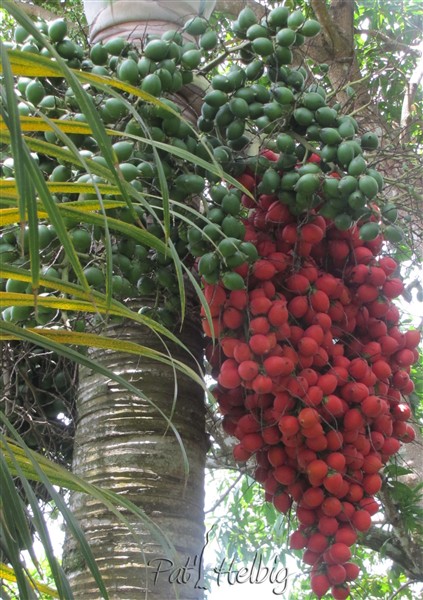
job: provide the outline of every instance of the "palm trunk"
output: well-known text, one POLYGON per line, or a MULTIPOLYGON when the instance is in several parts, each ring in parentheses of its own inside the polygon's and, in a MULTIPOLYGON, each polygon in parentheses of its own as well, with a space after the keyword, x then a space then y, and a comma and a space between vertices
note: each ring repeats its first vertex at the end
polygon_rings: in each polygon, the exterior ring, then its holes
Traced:
MULTIPOLYGON (((206 449, 203 391, 187 378, 178 375, 175 412, 171 416, 175 385, 173 371, 166 366, 131 355, 95 349, 90 355, 93 360, 128 379, 156 404, 172 421, 182 438, 189 462, 189 475, 186 481, 182 452, 177 440, 158 411, 147 402, 123 389, 115 383, 85 369, 81 370, 78 400, 78 422, 75 440, 74 471, 88 481, 122 494, 142 509, 158 525, 174 545, 179 556, 177 560, 165 552, 146 526, 130 513, 123 512, 137 534, 136 539, 122 523, 99 502, 82 494, 73 494, 71 507, 87 538, 111 597, 116 599, 139 600, 148 589, 148 598, 164 600, 177 597, 174 589, 179 588, 180 597, 187 600, 203 598, 201 589, 195 589, 199 574, 198 558, 195 567, 186 571, 183 585, 172 586, 172 580, 182 573, 176 570, 188 563, 189 568, 201 553, 204 537, 204 468, 206 449), (158 567, 171 570, 154 577, 158 567)), ((64 562, 76 599, 86 600, 99 598, 97 589, 73 539, 67 538, 64 562)), ((154 336, 140 327, 128 324, 113 328, 108 334, 119 338, 158 347, 154 336)), ((200 361, 202 353, 202 342, 196 323, 189 323, 181 337, 200 361)), ((190 364, 179 348, 172 347, 171 355, 190 364)))

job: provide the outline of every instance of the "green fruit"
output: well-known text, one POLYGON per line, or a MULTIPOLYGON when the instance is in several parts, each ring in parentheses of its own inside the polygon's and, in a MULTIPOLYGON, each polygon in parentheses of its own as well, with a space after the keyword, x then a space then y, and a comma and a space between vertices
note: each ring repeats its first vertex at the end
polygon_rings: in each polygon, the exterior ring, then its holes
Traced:
POLYGON ((55 183, 65 182, 70 180, 72 177, 72 171, 67 166, 61 165, 57 165, 59 166, 55 167, 50 175, 49 180, 55 183))
POLYGON ((50 39, 53 43, 59 42, 63 40, 67 34, 67 26, 66 22, 62 19, 57 19, 53 21, 48 25, 48 35, 50 39))
POLYGON ((323 182, 322 191, 323 189, 323 194, 325 198, 339 198, 339 188, 338 190, 339 183, 339 179, 332 177, 326 177, 323 182))
POLYGON ((254 12, 251 8, 247 6, 241 10, 239 14, 237 19, 239 27, 242 31, 246 32, 249 27, 257 23, 257 18, 254 12))
POLYGON ((318 164, 314 163, 306 163, 301 167, 297 170, 300 176, 307 174, 316 174, 320 175, 322 172, 318 164))
POLYGON ((13 279, 8 279, 6 283, 6 292, 13 293, 27 293, 28 289, 29 286, 30 288, 30 283, 26 281, 22 281, 13 279))
POLYGON ((139 75, 138 66, 136 62, 129 58, 126 59, 119 65, 117 73, 119 79, 126 82, 130 83, 132 85, 136 85, 138 81, 139 75))
POLYGON ((398 215, 398 211, 396 206, 394 204, 388 203, 382 208, 382 214, 383 218, 391 223, 394 223, 397 219, 398 215))
POLYGON ((294 188, 300 177, 298 173, 294 171, 292 172, 288 172, 286 173, 282 176, 280 186, 281 190, 288 191, 294 190, 294 188))
POLYGON ((10 320, 15 323, 17 322, 26 321, 30 316, 33 311, 33 307, 25 306, 12 306, 11 309, 10 320))
POLYGON ((281 27, 285 27, 289 14, 288 8, 280 6, 271 10, 267 18, 268 24, 274 29, 281 27))
POLYGON ((241 98, 233 97, 229 103, 229 107, 234 116, 239 118, 244 119, 249 116, 249 106, 247 102, 241 98))
POLYGON ((247 258, 248 262, 255 262, 258 258, 258 252, 256 246, 250 242, 243 242, 239 245, 239 249, 247 258))
POLYGON ((108 52, 102 43, 98 43, 91 47, 90 54, 90 58, 94 65, 102 66, 107 64, 108 56, 108 52))
POLYGON ((306 108, 302 107, 294 110, 293 115, 296 122, 303 127, 307 127, 312 124, 314 120, 314 116, 312 111, 311 111, 306 108))
POLYGON ((215 272, 219 268, 220 262, 219 256, 215 253, 210 252, 202 256, 198 264, 198 271, 200 275, 209 275, 215 272))
POLYGON ((205 182, 204 178, 198 175, 190 174, 184 174, 178 176, 175 180, 175 187, 187 193, 187 195, 195 194, 199 194, 203 191, 205 186, 205 182))
POLYGON ((0 264, 3 263, 8 263, 13 261, 16 257, 16 247, 8 243, 0 243, 0 264))
POLYGON ((184 25, 184 31, 193 36, 198 36, 204 34, 208 28, 208 24, 207 20, 202 17, 196 16, 187 21, 184 25))
POLYGON ((264 71, 264 65, 262 61, 258 59, 255 59, 246 66, 245 71, 247 78, 248 79, 253 81, 259 79, 263 75, 264 71))
POLYGON ((296 192, 303 195, 308 196, 312 194, 318 190, 320 186, 320 176, 313 174, 305 174, 299 178, 294 188, 296 192))
POLYGON ((350 215, 346 213, 341 213, 335 217, 334 222, 336 228, 342 231, 346 231, 346 230, 350 229, 353 223, 352 219, 350 215))
POLYGON ((70 234, 71 240, 74 248, 76 252, 88 253, 90 249, 92 240, 91 235, 86 229, 79 228, 73 230, 70 234))
MULTIPOLYGON (((282 46, 277 46, 275 49, 274 54, 276 61, 277 65, 280 69, 276 69, 272 81, 279 81, 282 79, 280 67, 283 65, 288 65, 292 63, 293 59, 293 55, 290 49, 282 46)), ((269 78, 271 73, 269 69, 269 78)))
POLYGON ((364 175, 360 177, 358 184, 359 189, 367 198, 371 199, 375 197, 378 193, 379 189, 377 181, 373 177, 369 175, 364 175))
POLYGON ((303 89, 305 80, 304 75, 298 70, 294 71, 291 71, 287 77, 287 79, 286 83, 290 86, 294 88, 296 90, 300 91, 303 89))
POLYGON ((122 174, 126 182, 127 181, 131 181, 135 179, 139 176, 139 172, 137 166, 134 165, 130 163, 124 162, 125 163, 120 163, 119 167, 122 174))
POLYGON ((38 80, 34 80, 27 84, 25 91, 26 99, 34 105, 37 106, 45 96, 45 89, 42 83, 38 80))
POLYGON ((181 58, 181 65, 186 69, 190 70, 194 69, 199 66, 202 56, 200 51, 196 49, 192 49, 184 53, 181 58))
POLYGON ((22 26, 18 24, 15 28, 14 33, 14 40, 17 44, 21 44, 28 38, 29 34, 29 32, 22 26))
POLYGON ((343 177, 339 181, 338 188, 341 198, 347 198, 354 192, 355 192, 358 186, 358 182, 356 178, 352 176, 348 175, 343 177))
POLYGON ((337 118, 338 114, 337 111, 332 108, 328 107, 322 107, 317 109, 315 113, 315 117, 317 122, 324 127, 332 127, 336 126, 337 122, 337 118))
POLYGON ((296 34, 292 29, 288 28, 284 28, 279 31, 276 35, 276 43, 280 46, 285 47, 289 47, 293 45, 295 41, 296 35, 296 34))
POLYGON ((114 122, 124 117, 128 114, 128 109, 123 100, 118 98, 108 98, 104 105, 104 110, 107 116, 114 122))
POLYGON ((124 38, 118 37, 108 40, 104 45, 104 46, 108 53, 116 57, 121 55, 127 46, 127 42, 124 38))
POLYGON ((264 115, 269 118, 270 121, 275 121, 280 118, 284 115, 286 111, 281 104, 275 101, 267 103, 263 106, 264 115))
POLYGON ((221 90, 216 89, 207 93, 204 98, 204 102, 213 107, 218 108, 222 106, 227 103, 228 97, 226 93, 221 90))
POLYGON ((364 208, 366 203, 366 199, 363 195, 359 190, 357 190, 348 196, 348 203, 351 208, 356 211, 362 211, 364 208))
POLYGON ((215 48, 217 46, 218 42, 218 37, 216 32, 214 31, 206 31, 205 33, 201 35, 199 42, 200 47, 205 50, 211 50, 215 48))
POLYGON ((268 56, 272 54, 274 49, 273 46, 273 42, 268 38, 264 37, 260 37, 253 40, 252 44, 252 48, 255 52, 261 56, 268 56))
POLYGON ((258 24, 253 24, 255 25, 250 26, 246 32, 246 37, 251 41, 257 38, 262 37, 268 38, 269 32, 267 28, 262 25, 258 24))
POLYGON ((301 35, 305 36, 306 37, 313 37, 317 35, 320 31, 321 29, 320 23, 318 21, 311 19, 307 19, 301 28, 301 35))
POLYGON ((38 239, 39 246, 41 250, 46 248, 50 243, 55 236, 54 231, 53 232, 44 224, 40 224, 38 227, 38 233, 39 241, 38 239))
POLYGON ((241 252, 238 251, 226 259, 225 260, 226 266, 231 269, 234 269, 246 262, 246 258, 248 258, 241 252))
POLYGON ((129 142, 125 141, 121 141, 113 144, 113 149, 116 154, 117 159, 119 162, 123 162, 129 159, 133 153, 134 143, 129 142))
POLYGON ((21 51, 23 52, 27 52, 37 54, 41 53, 38 47, 38 46, 32 43, 27 42, 21 47, 21 51))
POLYGON ((265 172, 259 185, 260 193, 269 194, 273 194, 278 188, 280 184, 281 180, 279 174, 272 168, 268 168, 265 172))
POLYGON ((245 121, 242 119, 236 119, 231 123, 229 124, 226 130, 226 138, 229 140, 236 140, 242 136, 244 132, 245 128, 245 121))
POLYGON ((329 127, 323 127, 320 131, 320 138, 324 144, 330 145, 332 146, 340 144, 342 142, 342 138, 339 133, 337 129, 329 127))
POLYGON ((379 172, 374 169, 367 169, 367 174, 374 178, 377 181, 378 185, 379 191, 382 191, 384 185, 384 181, 383 177, 379 172))
POLYGON ((288 154, 293 154, 295 149, 295 143, 293 139, 290 135, 284 133, 280 133, 282 134, 279 134, 276 140, 277 148, 282 152, 288 154))
POLYGON ((394 225, 388 225, 384 230, 384 236, 386 240, 392 243, 398 243, 402 241, 404 235, 402 230, 398 227, 394 225))
POLYGON ((343 166, 347 166, 354 158, 355 154, 353 145, 349 142, 342 142, 338 147, 336 157, 337 155, 337 160, 339 164, 343 166))
POLYGON ((361 147, 365 150, 375 150, 377 149, 379 144, 378 137, 375 133, 371 132, 366 132, 361 138, 361 147))
POLYGON ((223 274, 225 275, 222 278, 222 282, 225 288, 232 291, 244 289, 245 288, 245 284, 244 280, 240 274, 232 272, 223 274))
POLYGON ((340 135, 343 139, 352 139, 355 134, 355 128, 352 122, 346 120, 339 124, 338 131, 340 135))
POLYGON ((378 224, 374 222, 370 222, 360 226, 359 238, 365 241, 370 241, 374 239, 378 236, 380 232, 380 228, 378 224))
POLYGON ((236 194, 232 193, 228 193, 223 197, 221 205, 222 209, 225 213, 230 214, 234 216, 238 214, 241 208, 241 203, 239 198, 236 194))
POLYGON ((211 83, 212 87, 216 90, 219 90, 225 92, 231 92, 234 90, 234 86, 232 82, 228 77, 227 75, 216 75, 212 78, 211 83))
POLYGON ((357 156, 349 163, 348 168, 348 174, 357 177, 366 171, 367 166, 367 162, 365 160, 362 156, 357 156))
POLYGON ((306 108, 312 111, 314 111, 320 108, 325 106, 325 101, 323 97, 319 93, 315 92, 308 92, 303 95, 302 102, 305 107, 306 108))
POLYGON ((327 163, 335 161, 335 160, 337 156, 337 147, 335 146, 325 145, 321 150, 320 154, 322 161, 327 163))
POLYGON ((160 96, 162 89, 162 85, 159 76, 154 73, 146 76, 141 83, 141 90, 151 95, 156 97, 160 96))
POLYGON ((303 14, 300 10, 296 10, 290 14, 289 15, 287 19, 287 26, 291 29, 296 30, 300 28, 303 24, 305 20, 305 16, 303 14))
MULTIPOLYGON (((77 47, 75 43, 70 40, 66 39, 61 41, 56 44, 56 49, 61 57, 67 59, 71 59, 75 57, 77 51, 77 47)), ((74 66, 77 67, 77 65, 74 66)))
POLYGON ((245 225, 237 218, 231 215, 227 215, 223 220, 221 226, 222 224, 222 229, 223 233, 227 236, 232 237, 239 239, 243 239, 245 234, 245 225))

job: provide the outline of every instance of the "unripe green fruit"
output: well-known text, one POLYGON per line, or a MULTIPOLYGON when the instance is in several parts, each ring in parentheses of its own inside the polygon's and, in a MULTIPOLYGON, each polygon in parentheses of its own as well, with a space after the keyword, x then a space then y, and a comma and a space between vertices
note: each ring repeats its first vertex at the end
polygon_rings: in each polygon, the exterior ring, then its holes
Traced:
POLYGON ((207 31, 208 27, 208 22, 203 17, 196 16, 186 22, 184 26, 184 30, 189 34, 193 36, 198 36, 203 34, 207 31))
POLYGON ((281 28, 286 26, 288 17, 289 15, 289 11, 287 7, 280 6, 271 10, 268 16, 268 23, 271 27, 275 29, 280 27, 281 28))
POLYGON ((66 22, 62 19, 57 19, 49 24, 48 29, 48 33, 50 40, 54 43, 59 42, 63 40, 67 34, 67 26, 66 22))
POLYGON ((257 18, 254 12, 251 8, 247 6, 240 11, 237 21, 239 26, 242 31, 246 32, 249 27, 257 23, 257 18))
POLYGON ((117 74, 119 78, 123 81, 130 83, 132 85, 136 85, 138 81, 139 75, 138 67, 137 63, 133 60, 128 58, 126 59, 119 65, 117 74))
POLYGON ((200 47, 205 50, 211 50, 215 48, 217 46, 218 42, 218 37, 216 32, 214 31, 206 31, 205 33, 201 35, 199 42, 200 47))
POLYGON ((141 90, 151 95, 156 97, 160 96, 162 90, 162 86, 160 78, 155 74, 150 74, 146 76, 143 80, 141 84, 141 90))
POLYGON ((105 47, 101 43, 97 43, 91 48, 90 53, 90 58, 94 65, 102 66, 107 64, 108 56, 108 52, 105 47))
POLYGON ((284 47, 289 47, 293 45, 295 41, 296 37, 295 31, 294 31, 290 28, 284 28, 286 29, 281 29, 276 35, 276 43, 281 46, 284 47))
POLYGON ((378 136, 375 133, 371 132, 366 132, 361 138, 361 145, 363 149, 368 150, 375 150, 377 149, 379 144, 378 140, 378 136))
POLYGON ((25 91, 26 99, 34 105, 37 106, 45 96, 45 89, 42 83, 38 80, 34 80, 27 84, 25 91))
POLYGON ((222 282, 225 288, 232 291, 244 289, 245 285, 244 279, 237 273, 233 272, 225 273, 222 278, 222 282))
POLYGON ((307 20, 306 20, 300 30, 301 34, 302 35, 306 37, 313 37, 317 35, 320 31, 321 29, 320 23, 318 21, 311 19, 307 20))
POLYGON ((378 183, 374 178, 369 175, 363 175, 359 180, 359 189, 366 197, 370 199, 374 198, 377 194, 379 190, 378 183))
POLYGON ((374 239, 378 236, 380 232, 380 228, 378 224, 373 222, 370 222, 360 226, 359 238, 365 241, 370 241, 374 239))
POLYGON ((295 30, 299 29, 303 24, 305 20, 305 16, 303 14, 300 10, 296 10, 289 15, 287 19, 287 26, 292 29, 295 30))
POLYGON ((113 57, 117 57, 121 55, 127 46, 127 41, 123 38, 117 37, 109 40, 104 44, 104 46, 108 53, 112 55, 113 57))

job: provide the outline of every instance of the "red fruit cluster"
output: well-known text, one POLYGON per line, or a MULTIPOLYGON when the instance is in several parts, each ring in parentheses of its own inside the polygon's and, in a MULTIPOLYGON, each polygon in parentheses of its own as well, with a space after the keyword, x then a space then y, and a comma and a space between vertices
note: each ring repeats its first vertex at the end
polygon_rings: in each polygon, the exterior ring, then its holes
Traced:
MULTIPOLYGON (((367 242, 361 240, 356 228, 340 232, 331 221, 311 210, 306 217, 296 217, 275 196, 261 195, 254 206, 248 196, 242 200, 249 209, 245 240, 255 244, 260 258, 252 265, 242 265, 235 270, 245 278, 245 290, 229 291, 222 283, 204 286, 218 340, 207 347, 207 356, 218 384, 213 392, 220 406, 225 431, 240 440, 233 450, 236 461, 245 461, 256 455, 255 479, 264 486, 266 499, 285 514, 295 502, 299 528, 291 535, 291 548, 304 550, 303 561, 311 567, 311 587, 319 598, 330 590, 335 599, 348 598, 349 582, 358 577, 359 568, 351 561, 351 548, 360 533, 368 530, 378 507, 375 496, 382 486, 381 469, 402 444, 414 440, 414 430, 408 423, 410 408, 404 397, 411 393, 410 367, 417 359, 418 332, 399 330, 399 312, 391 300, 402 293, 403 284, 395 274, 398 266, 392 258, 382 255, 382 236, 367 242)), ((259 180, 245 173, 241 182, 253 191, 259 180)), ((209 325, 204 317, 204 331, 210 335, 209 325)))

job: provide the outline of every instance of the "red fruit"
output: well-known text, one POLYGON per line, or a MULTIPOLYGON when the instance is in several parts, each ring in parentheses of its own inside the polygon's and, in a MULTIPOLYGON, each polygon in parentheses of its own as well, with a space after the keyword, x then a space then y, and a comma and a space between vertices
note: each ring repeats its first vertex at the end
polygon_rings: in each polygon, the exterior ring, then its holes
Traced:
POLYGON ((370 528, 371 524, 371 518, 369 513, 365 510, 358 510, 353 514, 352 519, 352 523, 356 530, 362 532, 366 531, 370 528))
POLYGON ((360 500, 359 505, 362 509, 366 510, 369 514, 371 516, 375 515, 379 510, 379 506, 377 502, 373 498, 369 497, 365 497, 360 500))
POLYGON ((226 300, 226 292, 221 285, 215 285, 205 284, 204 289, 204 294, 208 305, 211 312, 212 316, 217 316, 226 300))
POLYGON ((335 375, 327 373, 320 376, 317 384, 322 390, 325 395, 329 395, 333 393, 337 387, 338 383, 337 377, 335 375))
POLYGON ((239 328, 243 324, 244 320, 244 316, 237 308, 229 307, 224 310, 222 319, 225 326, 230 329, 235 330, 239 328))
POLYGON ((233 358, 234 356, 234 351, 235 347, 239 344, 239 340, 237 338, 229 337, 225 337, 220 339, 220 345, 222 349, 224 355, 229 358, 233 358))
POLYGON ((250 348, 254 354, 263 355, 269 352, 271 348, 270 342, 266 335, 260 334, 255 334, 250 338, 249 343, 250 348))
POLYGON ((404 290, 404 285, 402 281, 398 278, 393 278, 386 281, 384 284, 382 289, 385 296, 390 299, 396 298, 402 294, 404 290))
POLYGON ((346 581, 351 581, 356 580, 358 576, 360 571, 360 567, 354 563, 350 563, 348 562, 343 565, 345 569, 346 573, 346 581))
POLYGON ((379 492, 382 486, 382 481, 381 477, 377 474, 371 474, 365 476, 362 483, 365 493, 372 496, 379 492))
POLYGON ((393 274, 398 267, 398 263, 393 259, 387 256, 383 257, 381 257, 378 262, 379 266, 383 269, 387 276, 389 276, 393 274))
POLYGON ((264 368, 266 372, 269 377, 285 376, 290 374, 293 370, 294 366, 291 360, 285 357, 276 356, 272 356, 265 359, 263 363, 264 368))
POLYGON ((339 499, 335 497, 328 497, 322 502, 321 507, 323 514, 329 517, 336 517, 340 513, 342 509, 342 505, 339 499))
POLYGON ((420 342, 421 336, 420 332, 417 330, 408 330, 404 335, 405 343, 405 347, 412 350, 415 348, 417 348, 420 342))
POLYGON ((330 587, 330 582, 328 578, 325 574, 318 574, 320 573, 311 575, 311 588, 314 593, 319 598, 323 597, 328 591, 330 587))
POLYGON ((308 540, 307 544, 307 548, 313 552, 320 554, 325 551, 329 544, 327 537, 320 533, 321 532, 317 532, 312 534, 308 540))
POLYGON ((282 465, 275 468, 273 474, 276 480, 280 483, 284 485, 290 485, 295 481, 297 474, 295 469, 286 465, 282 465))
POLYGON ((378 455, 374 453, 369 453, 365 458, 362 469, 364 473, 369 474, 376 473, 382 468, 383 464, 378 455))
POLYGON ((320 558, 320 555, 311 551, 307 549, 304 553, 302 558, 303 562, 309 565, 314 565, 319 562, 320 558))
POLYGON ((234 290, 230 292, 228 300, 228 304, 233 307, 239 310, 244 310, 248 303, 248 295, 246 290, 234 290))
POLYGON ((408 367, 412 365, 415 361, 415 357, 413 351, 409 349, 405 348, 395 353, 394 358, 394 359, 400 367, 408 367))
POLYGON ((359 286, 356 292, 357 298, 360 303, 364 303, 366 304, 375 301, 378 297, 379 293, 378 288, 371 284, 366 283, 359 286))
POLYGON ((282 204, 277 200, 269 206, 267 211, 266 218, 266 223, 270 224, 275 223, 282 224, 286 222, 290 217, 289 209, 286 205, 282 204))
POLYGON ((384 402, 379 397, 371 395, 364 399, 361 405, 361 409, 364 415, 370 418, 375 418, 382 414, 384 410, 384 402))
POLYGON ((411 410, 409 406, 407 404, 401 403, 402 404, 395 405, 392 410, 392 414, 393 418, 397 421, 407 421, 411 416, 411 410))
POLYGON ((210 326, 210 323, 205 319, 202 320, 202 327, 204 332, 206 336, 210 338, 214 338, 218 337, 221 333, 222 328, 220 319, 216 317, 212 319, 212 323, 210 326))
POLYGON ((361 264, 369 264, 374 258, 374 256, 372 252, 367 248, 363 246, 361 246, 354 249, 354 258, 356 263, 361 264))
POLYGON ((326 490, 331 494, 340 498, 343 494, 344 488, 343 484, 344 482, 342 475, 339 473, 334 473, 324 478, 323 483, 326 490))
POLYGON ((233 349, 233 356, 236 361, 240 363, 244 361, 251 360, 253 355, 248 344, 244 342, 239 342, 239 340, 233 349))
POLYGON ((339 542, 334 542, 328 549, 325 553, 324 557, 328 564, 342 564, 347 562, 351 557, 351 553, 350 549, 346 544, 339 542))
POLYGON ((299 353, 304 356, 313 356, 318 352, 319 346, 317 342, 313 338, 304 336, 299 340, 297 345, 299 353))
POLYGON ((271 378, 264 375, 258 374, 254 379, 251 384, 252 389, 258 394, 267 394, 272 391, 273 383, 271 378))
POLYGON ((273 499, 273 503, 275 507, 278 511, 282 513, 286 513, 288 512, 290 508, 292 503, 291 499, 288 495, 287 493, 283 492, 281 494, 275 495, 273 499))
POLYGON ((292 292, 302 295, 307 293, 310 287, 310 282, 304 275, 294 274, 286 279, 285 284, 287 289, 292 292))
POLYGON ((312 223, 308 223, 301 227, 300 231, 300 235, 303 240, 308 243, 315 244, 321 241, 324 236, 324 232, 321 228, 316 225, 312 223))
POLYGON ((317 289, 309 297, 312 308, 317 312, 321 312, 325 313, 329 310, 330 304, 329 296, 327 295, 325 291, 317 289))
POLYGON ((251 360, 247 360, 240 363, 238 367, 238 373, 242 380, 247 381, 251 381, 256 378, 259 372, 259 366, 256 362, 251 360))
POLYGON ((340 452, 332 452, 326 456, 326 461, 329 467, 330 468, 338 472, 342 472, 345 468, 346 462, 344 454, 340 452))
POLYGON ((287 436, 294 436, 300 429, 300 424, 297 418, 293 416, 287 415, 281 417, 279 421, 278 426, 282 433, 287 436))
POLYGON ((233 449, 233 453, 234 459, 237 462, 244 462, 248 460, 251 456, 251 452, 247 451, 241 444, 237 444, 233 449))
POLYGON ((325 516, 321 516, 318 523, 318 528, 321 533, 326 536, 333 536, 336 532, 338 530, 339 524, 336 518, 332 517, 325 516))
POLYGON ((339 417, 343 415, 345 411, 344 410, 343 402, 338 396, 331 394, 323 398, 322 405, 325 410, 325 414, 330 415, 334 417, 339 417))
POLYGON ((314 524, 316 520, 316 514, 315 510, 311 510, 302 506, 297 506, 296 513, 298 520, 302 525, 309 526, 314 524))
POLYGON ((272 301, 268 298, 264 296, 251 299, 249 305, 249 312, 254 316, 263 315, 267 315, 269 310, 272 305, 272 301))
POLYGON ((276 273, 281 273, 285 271, 291 262, 291 258, 286 254, 282 252, 272 252, 267 257, 269 261, 273 264, 276 269, 276 273))
POLYGON ((270 464, 274 467, 284 464, 285 461, 287 457, 285 452, 283 448, 280 446, 272 446, 268 451, 267 456, 270 464))
POLYGON ((342 584, 346 579, 346 570, 342 565, 338 564, 329 565, 327 569, 327 574, 328 578, 333 585, 342 584))
POLYGON ((236 178, 239 183, 245 187, 248 191, 253 192, 256 186, 256 182, 255 178, 251 175, 247 173, 243 173, 236 178))
POLYGON ((348 597, 350 593, 350 589, 348 585, 344 585, 342 586, 335 586, 331 588, 331 593, 334 599, 335 600, 346 600, 348 597))
POLYGON ((312 408, 303 408, 298 415, 298 421, 302 428, 306 428, 311 427, 319 423, 320 419, 318 412, 312 408))
POLYGON ((343 399, 350 403, 359 403, 363 400, 368 396, 369 392, 367 385, 357 382, 351 382, 343 386, 341 393, 343 399))
POLYGON ((386 379, 390 377, 392 373, 392 370, 388 362, 382 359, 382 360, 375 361, 372 365, 372 370, 378 379, 386 379))
POLYGON ((383 445, 381 449, 381 454, 389 456, 396 454, 399 450, 401 446, 400 442, 396 439, 392 437, 387 437, 385 440, 383 445))
POLYGON ((263 280, 270 280, 276 273, 276 267, 270 261, 263 259, 259 259, 254 263, 253 267, 252 272, 256 279, 263 280))
POLYGON ((237 428, 241 432, 242 436, 247 433, 251 433, 259 431, 261 427, 260 421, 252 414, 246 414, 239 419, 237 428))
POLYGON ((305 403, 310 406, 314 407, 319 405, 322 401, 323 397, 323 392, 320 387, 316 386, 311 386, 307 391, 307 392, 303 398, 305 403))
POLYGON ((345 261, 348 257, 350 252, 350 246, 346 241, 342 240, 333 240, 328 242, 328 251, 329 255, 335 263, 337 265, 343 265, 345 261))
POLYGON ((271 307, 267 315, 270 324, 275 327, 278 327, 287 323, 289 317, 289 313, 285 301, 275 301, 271 307))
MULTIPOLYGON (((321 505, 324 499, 324 494, 321 488, 310 488, 305 491, 303 496, 302 501, 303 506, 309 509, 314 509, 321 505)), ((327 516, 332 516, 331 514, 327 516)))
POLYGON ((352 546, 356 541, 358 536, 354 529, 348 524, 340 525, 335 535, 335 542, 342 543, 348 546, 352 546))
POLYGON ((343 437, 342 433, 334 429, 332 429, 326 434, 327 444, 327 449, 331 451, 335 451, 340 449, 341 447, 342 449, 343 441, 343 437))
MULTIPOLYGON (((318 460, 314 460, 307 465, 306 472, 310 480, 310 482, 315 481, 322 481, 327 474, 328 470, 328 466, 324 460, 316 459, 318 460)), ((312 485, 316 485, 313 482, 312 485)))
POLYGON ((348 409, 344 416, 343 423, 344 429, 348 431, 351 430, 357 430, 361 428, 364 424, 364 420, 360 411, 354 408, 355 409, 348 409))
POLYGON ((221 371, 218 377, 218 383, 224 387, 228 389, 233 389, 237 387, 241 384, 241 380, 239 375, 237 369, 229 369, 221 371))
POLYGON ((411 425, 407 424, 406 431, 406 433, 402 436, 401 440, 405 443, 410 443, 414 441, 416 437, 416 433, 414 429, 411 425))
POLYGON ((264 446, 264 441, 262 437, 259 433, 248 433, 243 436, 241 442, 241 446, 250 453, 254 453, 260 449, 264 446))
POLYGON ((293 532, 290 537, 290 548, 292 549, 299 550, 305 548, 307 543, 307 539, 304 534, 300 531, 296 530, 298 531, 293 532))
POLYGON ((310 325, 304 332, 305 336, 313 338, 317 343, 319 345, 320 345, 324 342, 325 338, 325 333, 322 327, 318 325, 310 325))
POLYGON ((270 324, 266 317, 262 316, 258 316, 250 320, 249 325, 249 331, 252 335, 261 334, 266 335, 270 330, 270 324))

